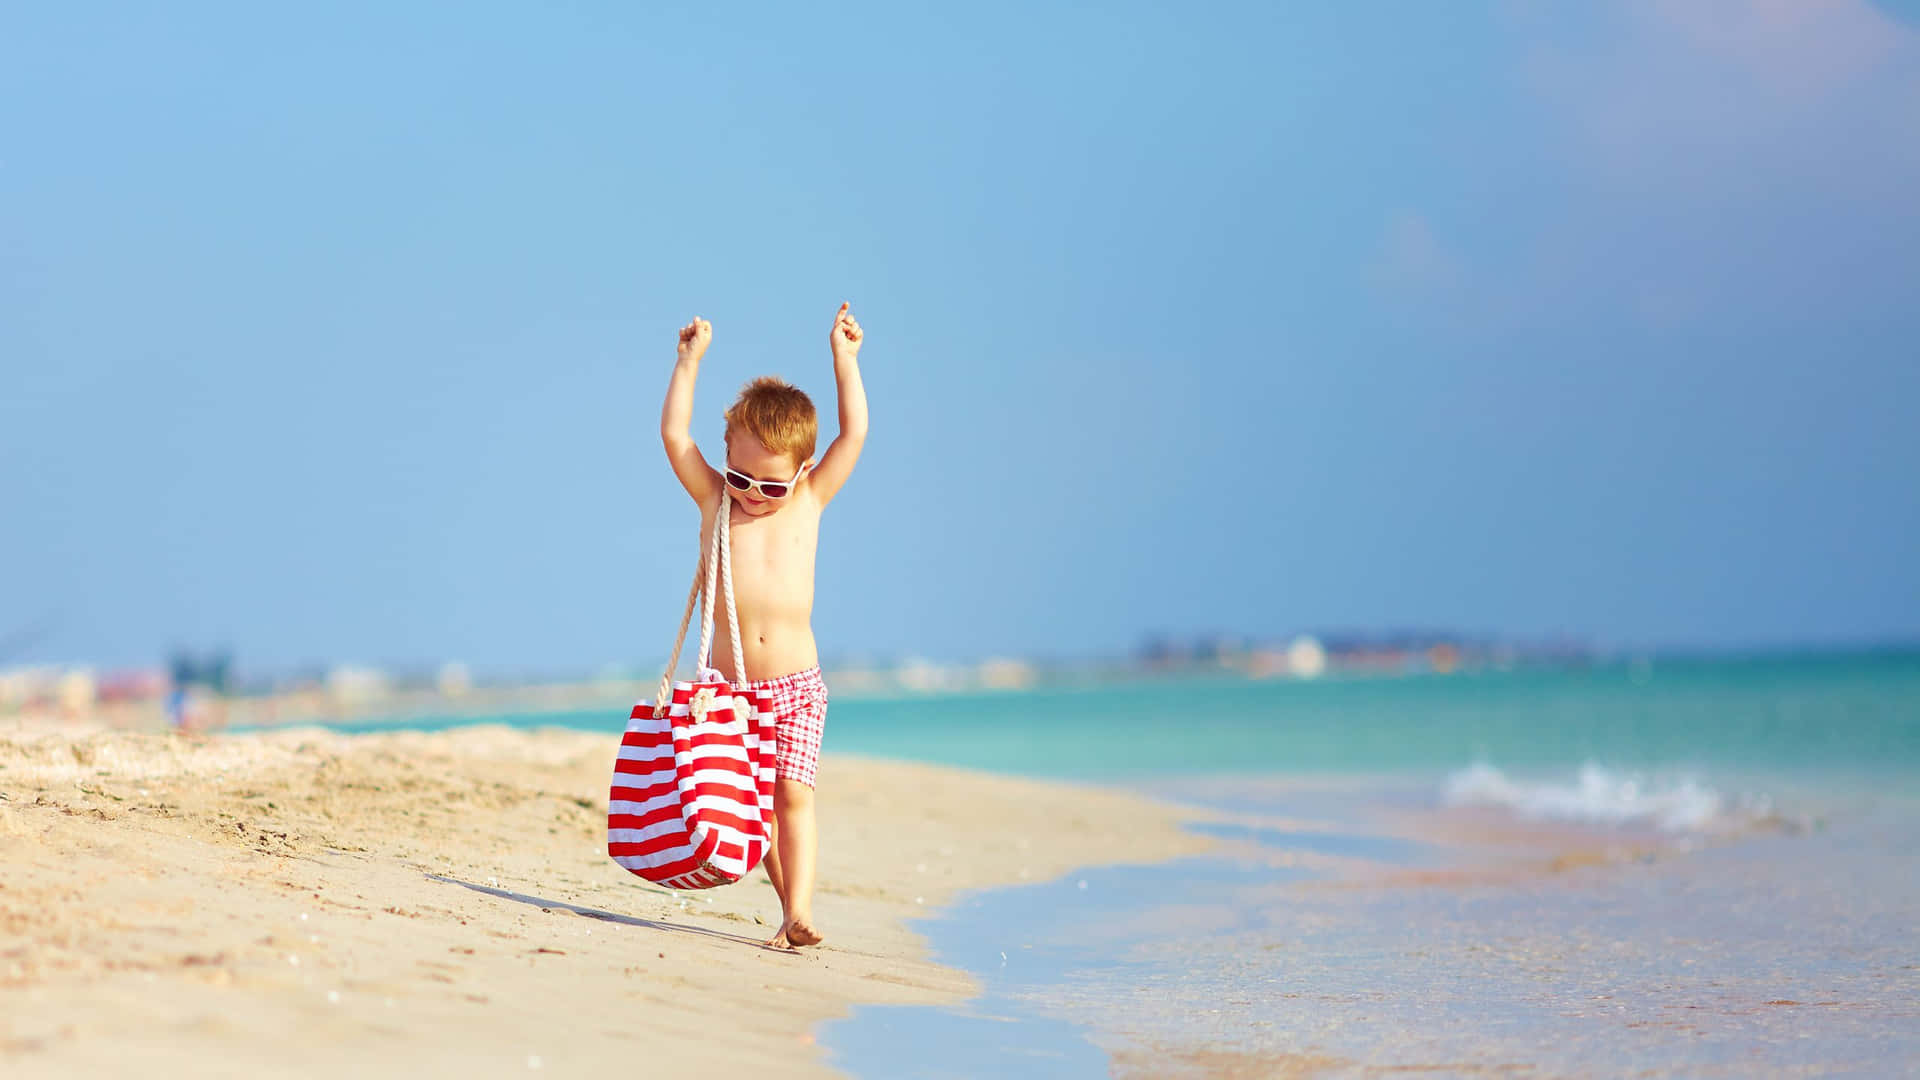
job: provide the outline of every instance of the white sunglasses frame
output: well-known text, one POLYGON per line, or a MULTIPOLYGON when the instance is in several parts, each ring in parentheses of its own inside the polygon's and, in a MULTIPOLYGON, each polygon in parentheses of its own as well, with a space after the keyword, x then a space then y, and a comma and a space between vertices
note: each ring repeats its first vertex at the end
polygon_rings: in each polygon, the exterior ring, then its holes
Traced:
POLYGON ((784 500, 792 495, 797 488, 798 481, 808 468, 804 462, 791 480, 783 483, 787 490, 784 494, 776 496, 764 491, 762 487, 763 483, 782 485, 780 481, 762 481, 746 474, 728 465, 723 468, 723 482, 730 489, 774 501, 784 500), (732 476, 747 481, 747 486, 743 488, 734 486, 731 480, 732 476))

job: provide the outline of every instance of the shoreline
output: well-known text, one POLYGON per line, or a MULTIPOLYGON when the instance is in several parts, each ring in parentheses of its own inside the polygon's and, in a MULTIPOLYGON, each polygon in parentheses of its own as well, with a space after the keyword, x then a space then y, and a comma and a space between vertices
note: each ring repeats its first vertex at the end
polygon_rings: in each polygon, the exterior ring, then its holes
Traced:
POLYGON ((837 1076, 814 1041, 817 1027, 861 1005, 962 1003, 979 989, 970 974, 937 964, 907 920, 932 914, 961 891, 1049 880, 1082 865, 1147 864, 1205 851, 1213 842, 1181 824, 1205 814, 1118 790, 847 755, 828 755, 821 768, 821 863, 815 911, 829 937, 822 948, 791 955, 762 948, 779 908, 761 870, 733 888, 675 895, 625 873, 604 855, 604 807, 616 737, 555 729, 527 731, 484 725, 439 732, 344 735, 313 728, 240 735, 189 736, 55 729, 0 734, 0 999, 0 1059, 15 1076, 119 1073, 137 1055, 163 1072, 319 1074, 343 1067, 393 1075, 453 1067, 485 1075, 632 1064, 658 1069, 729 1064, 837 1076))
POLYGON ((943 1075, 1226 1077, 1389 1071, 1580 1073, 1605 1060, 1653 1077, 1744 1070, 1761 1076, 1832 1070, 1878 1072, 1911 1057, 1912 956, 1894 928, 1915 926, 1911 797, 1867 798, 1810 829, 1771 815, 1728 830, 1689 833, 1535 820, 1481 807, 1410 809, 1389 799, 1349 805, 1321 786, 1273 776, 1266 803, 1191 821, 1219 843, 1202 857, 1141 866, 1091 868, 1049 883, 973 894, 926 926, 940 958, 981 976, 982 996, 960 1008, 869 1008, 825 1036, 865 1075, 877 1075, 898 1045, 949 1046, 943 1075))

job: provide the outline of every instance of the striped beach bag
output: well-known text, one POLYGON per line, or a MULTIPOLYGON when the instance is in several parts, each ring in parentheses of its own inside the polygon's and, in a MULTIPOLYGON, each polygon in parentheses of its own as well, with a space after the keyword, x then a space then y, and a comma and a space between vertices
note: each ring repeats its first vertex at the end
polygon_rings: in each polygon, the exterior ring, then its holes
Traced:
POLYGON ((608 853, 620 866, 645 879, 675 889, 699 889, 734 883, 751 871, 766 853, 772 832, 775 767, 775 732, 770 691, 746 689, 739 627, 732 586, 728 535, 729 501, 723 491, 710 542, 696 572, 673 651, 655 698, 634 705, 615 762, 609 801, 608 853), (710 667, 716 592, 723 592, 737 680, 731 684, 710 667), (673 678, 697 598, 703 595, 702 628, 695 680, 677 683, 673 678))

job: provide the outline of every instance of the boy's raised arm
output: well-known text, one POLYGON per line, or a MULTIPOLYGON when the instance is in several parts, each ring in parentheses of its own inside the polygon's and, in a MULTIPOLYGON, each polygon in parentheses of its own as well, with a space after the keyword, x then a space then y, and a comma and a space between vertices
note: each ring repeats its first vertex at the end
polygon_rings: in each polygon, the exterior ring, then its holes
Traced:
POLYGON ((662 410, 661 433, 665 450, 675 474, 693 499, 703 507, 717 496, 720 481, 719 475, 704 459, 690 435, 695 386, 700 361, 711 339, 712 329, 710 322, 697 317, 680 331, 676 362, 662 410))
POLYGON ((830 501, 850 475, 862 449, 868 431, 868 413, 866 397, 857 362, 858 354, 864 335, 848 304, 843 302, 836 316, 830 339, 834 362, 839 404, 839 434, 824 454, 811 477, 811 482, 822 504, 830 501))

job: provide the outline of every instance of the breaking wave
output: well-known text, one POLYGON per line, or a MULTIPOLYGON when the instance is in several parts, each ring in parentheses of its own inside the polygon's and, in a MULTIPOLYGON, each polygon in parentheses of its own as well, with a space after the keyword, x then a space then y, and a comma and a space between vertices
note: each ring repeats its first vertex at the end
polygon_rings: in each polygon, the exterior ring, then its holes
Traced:
POLYGON ((1516 780, 1490 764, 1479 763, 1449 775, 1441 796, 1449 806, 1488 806, 1508 809, 1524 817, 1615 826, 1650 825, 1669 832, 1697 832, 1748 823, 1771 812, 1765 801, 1747 797, 1734 802, 1689 776, 1653 781, 1641 775, 1614 771, 1592 763, 1582 765, 1573 781, 1516 780))

